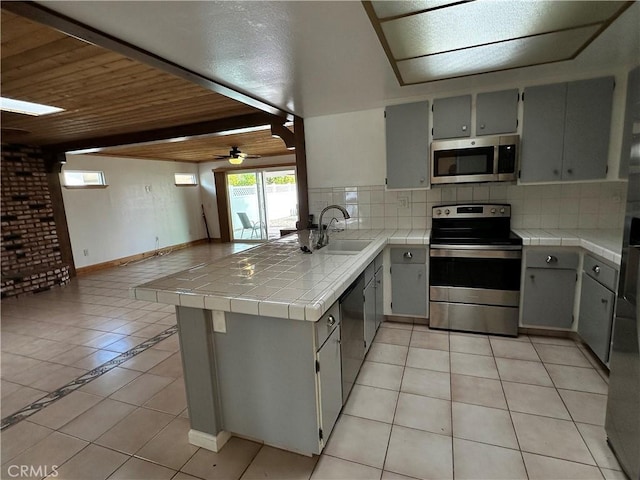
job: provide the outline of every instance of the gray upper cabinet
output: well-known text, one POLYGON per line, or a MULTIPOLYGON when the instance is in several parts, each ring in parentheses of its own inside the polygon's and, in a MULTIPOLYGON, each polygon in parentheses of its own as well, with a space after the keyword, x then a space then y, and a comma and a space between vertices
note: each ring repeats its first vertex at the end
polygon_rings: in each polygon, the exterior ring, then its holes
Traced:
POLYGON ((435 99, 433 103, 433 140, 441 139, 463 137, 469 137, 471 132, 471 95, 465 95, 463 96, 435 99))
POLYGON ((385 110, 386 132, 387 188, 412 188, 427 187, 429 174, 428 168, 429 150, 429 105, 428 101, 389 106, 385 110))
POLYGON ((524 107, 523 130, 521 142, 521 182, 584 180, 606 178, 614 80, 613 76, 593 79, 525 88, 524 95, 524 107))
POLYGON ((517 114, 519 95, 518 89, 513 89, 501 91, 478 94, 476 100, 476 135, 490 135, 506 133, 512 133, 517 131, 517 114))
POLYGON ((589 80, 570 82, 567 87, 566 118, 565 123, 563 169, 563 179, 570 180, 582 180, 602 178, 606 177, 609 145, 609 134, 611 122, 614 81, 614 77, 603 77, 589 80))
POLYGON ((567 83, 524 88, 524 102, 523 131, 521 141, 521 172, 520 177, 522 182, 552 181, 561 179, 561 170, 563 151, 566 93, 567 83))

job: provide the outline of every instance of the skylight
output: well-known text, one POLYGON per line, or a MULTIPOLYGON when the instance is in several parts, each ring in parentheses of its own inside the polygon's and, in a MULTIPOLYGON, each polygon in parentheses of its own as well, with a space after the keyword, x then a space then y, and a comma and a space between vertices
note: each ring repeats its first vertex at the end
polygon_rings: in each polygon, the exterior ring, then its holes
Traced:
POLYGON ((2 97, 0 97, 0 109, 6 111, 34 116, 41 116, 64 111, 64 109, 52 106, 2 97))

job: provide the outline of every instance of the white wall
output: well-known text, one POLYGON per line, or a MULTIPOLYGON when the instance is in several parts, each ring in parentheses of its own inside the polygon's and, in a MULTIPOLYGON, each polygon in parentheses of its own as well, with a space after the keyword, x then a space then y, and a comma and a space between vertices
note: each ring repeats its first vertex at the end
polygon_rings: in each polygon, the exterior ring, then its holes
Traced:
POLYGON ((384 184, 386 173, 385 158, 386 160, 384 121, 384 108, 304 119, 305 137, 309 188, 359 186, 384 184))
POLYGON ((198 164, 85 155, 67 155, 67 162, 62 170, 99 170, 104 172, 108 187, 101 189, 63 189, 63 196, 71 240, 74 261, 77 268, 97 264, 204 238, 205 234, 201 211, 201 195, 199 187, 178 187, 174 185, 174 173, 198 173, 198 164), (145 186, 150 186, 150 191, 145 191, 145 186), (84 255, 84 250, 88 250, 88 255, 84 255))

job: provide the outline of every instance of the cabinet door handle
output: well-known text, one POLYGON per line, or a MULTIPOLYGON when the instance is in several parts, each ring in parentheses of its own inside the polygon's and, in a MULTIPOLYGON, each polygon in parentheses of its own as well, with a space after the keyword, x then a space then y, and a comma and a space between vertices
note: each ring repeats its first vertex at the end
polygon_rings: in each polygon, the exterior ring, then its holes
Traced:
POLYGON ((554 175, 558 175, 559 173, 560 172, 556 169, 554 169, 553 172, 554 175))
POLYGON ((606 304, 608 303, 608 300, 604 298, 602 298, 601 301, 601 303, 606 304))
POLYGON ((597 265, 592 268, 594 269, 592 269, 595 274, 599 274, 601 270, 599 266, 597 265))
POLYGON ((485 124, 481 124, 480 127, 480 129, 484 129, 485 128, 485 124))
POLYGON ((413 256, 411 252, 405 252, 403 256, 405 257, 403 258, 412 259, 413 257, 413 256))
POLYGON ((567 169, 567 173, 570 174, 574 173, 573 172, 573 170, 571 169, 567 169))
POLYGON ((557 261, 557 257, 550 255, 548 255, 545 260, 547 264, 556 263, 557 261))
POLYGON ((462 125, 462 131, 466 131, 467 129, 467 125, 462 125))
POLYGON ((328 322, 327 322, 330 327, 334 325, 336 321, 334 316, 333 315, 329 315, 328 318, 328 322))

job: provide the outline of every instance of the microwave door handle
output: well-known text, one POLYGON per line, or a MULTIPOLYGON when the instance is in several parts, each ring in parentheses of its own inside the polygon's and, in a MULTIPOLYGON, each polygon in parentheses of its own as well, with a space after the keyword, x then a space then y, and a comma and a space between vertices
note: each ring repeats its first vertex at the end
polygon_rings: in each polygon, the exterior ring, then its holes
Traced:
POLYGON ((494 151, 493 166, 493 173, 496 177, 496 181, 498 179, 499 163, 499 148, 498 144, 493 146, 494 151))

